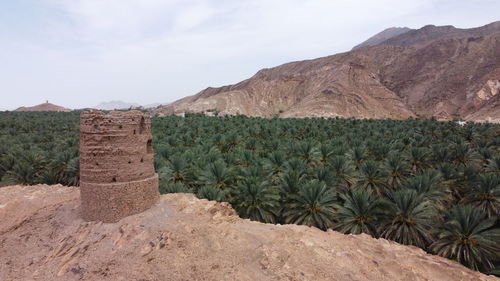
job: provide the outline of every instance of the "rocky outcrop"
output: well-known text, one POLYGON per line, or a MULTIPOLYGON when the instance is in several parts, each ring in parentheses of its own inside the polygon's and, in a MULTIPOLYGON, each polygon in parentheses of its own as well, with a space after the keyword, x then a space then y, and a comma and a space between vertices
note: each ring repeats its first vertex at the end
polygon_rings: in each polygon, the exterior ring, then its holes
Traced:
POLYGON ((107 114, 97 111, 82 112, 80 116, 80 181, 83 218, 87 220, 97 220, 105 222, 115 222, 128 215, 139 213, 151 207, 159 198, 158 183, 158 174, 154 172, 151 126, 151 122, 148 116, 139 111, 134 110, 125 112, 113 111, 107 114))
POLYGON ((144 212, 124 218, 115 223, 87 222, 80 218, 79 188, 71 187, 38 185, 34 186, 13 186, 0 188, 0 281, 21 280, 257 280, 462 280, 499 280, 468 269, 453 261, 424 253, 421 249, 405 246, 382 239, 375 239, 365 235, 345 235, 332 231, 325 232, 307 226, 262 224, 239 218, 229 204, 197 199, 191 194, 162 195, 157 204, 144 212))
POLYGON ((70 109, 50 103, 48 101, 46 102, 35 106, 29 107, 20 107, 15 110, 16 111, 47 111, 64 112, 68 112, 72 110, 70 109))
POLYGON ((236 84, 217 88, 208 88, 193 96, 184 98, 156 110, 160 114, 175 114, 183 112, 196 112, 217 111, 226 114, 242 114, 251 116, 274 117, 297 117, 320 116, 324 117, 389 118, 397 119, 415 116, 432 117, 448 120, 458 117, 469 120, 483 120, 495 118, 499 115, 500 107, 496 106, 498 95, 493 95, 496 81, 500 79, 500 21, 482 27, 470 29, 458 29, 451 26, 438 27, 434 26, 426 26, 417 30, 411 30, 390 38, 376 45, 359 48, 349 52, 311 60, 290 63, 268 69, 263 69, 251 78, 236 84))

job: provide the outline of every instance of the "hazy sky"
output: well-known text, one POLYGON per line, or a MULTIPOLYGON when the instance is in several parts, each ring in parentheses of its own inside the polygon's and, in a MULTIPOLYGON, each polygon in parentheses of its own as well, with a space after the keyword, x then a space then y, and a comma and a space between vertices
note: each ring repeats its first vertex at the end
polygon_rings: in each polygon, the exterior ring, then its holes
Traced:
POLYGON ((499 20, 500 0, 379 0, 375 1, 333 0, 30 0, 0 0, 0 109, 13 109, 22 105, 34 105, 46 101, 72 108, 96 105, 102 101, 119 100, 144 104, 156 102, 169 102, 184 96, 194 94, 207 87, 234 83, 249 77, 262 68, 275 66, 286 62, 324 56, 349 50, 355 45, 387 27, 402 26, 417 28, 427 24, 475 27, 499 20))

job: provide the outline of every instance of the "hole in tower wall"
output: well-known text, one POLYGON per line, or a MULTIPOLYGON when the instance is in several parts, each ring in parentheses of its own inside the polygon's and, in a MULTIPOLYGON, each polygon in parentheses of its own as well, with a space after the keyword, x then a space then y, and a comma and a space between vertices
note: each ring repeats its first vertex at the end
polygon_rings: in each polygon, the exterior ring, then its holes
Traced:
POLYGON ((113 176, 112 181, 112 182, 116 182, 117 181, 115 176, 114 178, 113 176))
POLYGON ((141 163, 145 161, 144 160, 142 157, 140 161, 141 163))
POLYGON ((147 142, 147 148, 146 146, 147 150, 148 155, 149 154, 153 153, 152 146, 152 139, 149 139, 147 142))

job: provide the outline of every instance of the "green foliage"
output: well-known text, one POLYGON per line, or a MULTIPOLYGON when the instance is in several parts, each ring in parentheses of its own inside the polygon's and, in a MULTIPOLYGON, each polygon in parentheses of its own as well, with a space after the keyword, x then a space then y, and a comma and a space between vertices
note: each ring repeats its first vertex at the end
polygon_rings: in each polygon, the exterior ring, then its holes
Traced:
POLYGON ((481 269, 488 271, 494 269, 494 261, 499 262, 500 244, 500 229, 495 226, 496 218, 487 218, 485 213, 479 209, 471 206, 455 206, 450 211, 445 218, 445 222, 439 229, 437 234, 438 238, 431 246, 432 250, 436 253, 442 256, 457 260, 467 266, 476 270, 481 269))
POLYGON ((479 177, 479 181, 477 185, 472 185, 469 189, 465 196, 461 201, 466 204, 470 204, 477 207, 486 213, 488 217, 500 217, 500 174, 484 174, 479 177))
POLYGON ((313 180, 300 187, 297 194, 290 195, 290 199, 286 207, 286 211, 283 213, 285 223, 305 224, 303 225, 314 226, 325 230, 331 226, 334 212, 334 208, 336 200, 334 195, 329 188, 327 188, 325 184, 317 180, 313 180))
POLYGON ((263 222, 273 223, 276 221, 276 217, 275 213, 279 205, 279 196, 276 188, 269 186, 267 182, 261 180, 255 176, 251 176, 242 179, 235 192, 232 203, 241 217, 263 222))
POLYGON ((220 188, 215 186, 209 185, 207 186, 203 186, 198 192, 198 197, 202 199, 206 199, 212 201, 216 201, 220 202, 225 201, 226 192, 220 188))
POLYGON ((431 201, 427 200, 423 194, 418 194, 416 190, 402 189, 392 193, 389 197, 387 208, 385 208, 383 217, 385 221, 380 228, 381 237, 388 239, 393 240, 402 244, 413 245, 424 248, 432 241, 431 231, 434 225, 434 219, 435 210, 431 201))
POLYGON ((183 184, 178 182, 177 183, 173 183, 163 184, 160 185, 160 192, 161 194, 176 193, 192 193, 192 191, 183 184))
POLYGON ((355 234, 366 233, 378 238, 378 230, 379 220, 382 210, 382 201, 369 190, 357 189, 349 193, 341 194, 340 196, 344 203, 338 206, 338 209, 334 216, 337 222, 335 225, 335 229, 341 232, 355 234))
POLYGON ((25 184, 29 185, 41 183, 71 185, 69 186, 79 185, 79 159, 78 155, 79 135, 79 112, 72 112, 68 113, 60 112, 0 112, 0 186, 11 184, 25 184))

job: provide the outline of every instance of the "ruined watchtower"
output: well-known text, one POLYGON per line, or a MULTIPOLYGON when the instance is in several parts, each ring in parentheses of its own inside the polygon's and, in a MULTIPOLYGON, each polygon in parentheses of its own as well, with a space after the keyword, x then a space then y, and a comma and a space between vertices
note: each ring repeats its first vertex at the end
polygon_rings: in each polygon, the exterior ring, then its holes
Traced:
POLYGON ((153 159, 151 124, 150 119, 139 111, 118 112, 114 111, 107 114, 96 111, 82 112, 80 116, 80 183, 82 210, 82 215, 85 220, 97 220, 105 222, 115 222, 124 217, 141 212, 151 207, 159 199, 158 182, 158 175, 154 172, 153 159))

